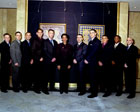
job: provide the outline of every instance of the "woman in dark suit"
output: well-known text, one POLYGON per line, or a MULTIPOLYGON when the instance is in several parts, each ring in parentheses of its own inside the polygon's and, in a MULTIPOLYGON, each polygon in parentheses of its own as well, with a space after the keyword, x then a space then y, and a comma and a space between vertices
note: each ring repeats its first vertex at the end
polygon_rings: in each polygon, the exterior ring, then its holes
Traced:
POLYGON ((77 43, 78 44, 74 45, 74 57, 73 62, 75 66, 74 66, 77 77, 77 89, 80 93, 77 95, 84 95, 86 91, 85 83, 84 70, 85 65, 84 62, 85 56, 86 54, 87 46, 84 42, 83 44, 83 35, 79 34, 77 36, 77 43))
POLYGON ((57 68, 60 72, 60 93, 62 94, 63 92, 68 93, 68 88, 69 76, 72 62, 73 48, 69 43, 68 45, 69 37, 67 34, 62 34, 61 39, 62 37, 62 43, 61 43, 58 45, 56 53, 57 57, 56 59, 57 63, 57 68))
POLYGON ((7 90, 9 86, 9 80, 10 74, 11 60, 10 51, 10 47, 11 35, 7 33, 6 33, 2 36, 4 36, 4 40, 0 45, 1 59, 1 78, 0 76, 1 82, 1 91, 7 93, 5 92, 9 92, 7 90))
POLYGON ((138 49, 135 45, 134 47, 134 40, 132 38, 128 37, 127 40, 127 51, 125 57, 125 65, 124 63, 125 71, 125 84, 126 92, 130 93, 128 94, 130 95, 126 98, 133 98, 135 97, 136 83, 136 59, 138 56, 138 49))

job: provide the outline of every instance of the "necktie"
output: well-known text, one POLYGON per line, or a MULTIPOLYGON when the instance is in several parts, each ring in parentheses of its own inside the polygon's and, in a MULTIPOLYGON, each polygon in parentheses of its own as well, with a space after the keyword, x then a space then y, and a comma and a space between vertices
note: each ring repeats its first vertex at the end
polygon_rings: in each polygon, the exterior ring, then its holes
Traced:
POLYGON ((30 42, 28 42, 29 46, 31 45, 30 42))
POLYGON ((106 47, 105 46, 105 44, 102 44, 102 48, 106 47))
POLYGON ((129 48, 131 47, 127 46, 127 50, 129 50, 129 48))
POLYGON ((51 40, 52 45, 54 46, 53 40, 51 40))

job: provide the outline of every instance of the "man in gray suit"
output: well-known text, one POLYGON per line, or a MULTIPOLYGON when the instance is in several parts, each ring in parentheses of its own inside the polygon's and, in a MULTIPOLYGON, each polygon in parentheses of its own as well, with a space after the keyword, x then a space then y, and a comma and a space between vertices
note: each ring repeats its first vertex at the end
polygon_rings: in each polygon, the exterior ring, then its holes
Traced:
POLYGON ((19 92, 20 84, 20 74, 21 60, 22 57, 21 50, 20 46, 21 44, 22 33, 18 31, 18 32, 15 33, 15 38, 16 38, 12 43, 10 47, 10 53, 12 61, 12 77, 13 91, 15 92, 19 92))

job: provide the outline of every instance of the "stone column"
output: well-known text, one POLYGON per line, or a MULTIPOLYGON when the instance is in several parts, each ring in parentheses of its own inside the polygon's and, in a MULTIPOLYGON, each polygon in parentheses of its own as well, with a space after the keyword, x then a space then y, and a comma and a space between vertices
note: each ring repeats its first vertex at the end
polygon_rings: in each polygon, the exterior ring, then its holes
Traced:
POLYGON ((27 23, 28 19, 27 21, 28 15, 28 0, 17 0, 17 19, 16 30, 21 32, 23 34, 22 39, 23 40, 24 40, 24 36, 26 31, 27 31, 27 23))

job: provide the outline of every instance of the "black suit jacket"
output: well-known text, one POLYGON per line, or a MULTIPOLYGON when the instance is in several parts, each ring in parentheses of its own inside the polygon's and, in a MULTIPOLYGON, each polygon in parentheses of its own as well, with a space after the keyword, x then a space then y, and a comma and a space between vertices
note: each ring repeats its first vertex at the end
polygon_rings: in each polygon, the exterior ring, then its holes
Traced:
POLYGON ((87 49, 87 45, 86 44, 82 42, 78 47, 78 44, 74 45, 74 59, 76 59, 78 63, 82 61, 84 61, 86 55, 87 49))
POLYGON ((129 49, 127 51, 125 55, 125 62, 128 66, 130 69, 135 69, 136 71, 136 58, 138 58, 138 48, 136 46, 132 45, 131 45, 129 49))
POLYGON ((11 59, 10 54, 10 47, 4 40, 0 45, 1 59, 1 66, 5 66, 9 65, 10 59, 11 59))
POLYGON ((73 49, 72 45, 68 44, 64 45, 63 43, 60 43, 57 48, 57 53, 56 51, 57 59, 56 60, 58 65, 67 66, 67 65, 71 65, 72 64, 73 54, 73 49))
POLYGON ((29 43, 26 41, 28 40, 24 40, 21 44, 22 60, 22 63, 23 65, 30 64, 30 63, 32 57, 31 56, 31 42, 29 46, 29 43))
POLYGON ((99 55, 100 58, 99 59, 103 64, 103 65, 107 66, 105 65, 111 65, 112 59, 113 48, 112 47, 108 42, 104 47, 101 48, 100 57, 99 55))
POLYGON ((112 60, 115 61, 116 65, 122 67, 124 66, 125 55, 126 51, 126 46, 125 46, 121 43, 119 43, 119 44, 115 49, 113 44, 112 48, 113 46, 113 51, 112 60))
POLYGON ((89 64, 93 65, 97 65, 97 60, 98 62, 101 48, 101 42, 99 39, 98 40, 96 36, 94 39, 89 42, 87 50, 86 59, 89 63, 89 64))
POLYGON ((33 41, 31 47, 32 57, 34 60, 35 61, 39 62, 40 58, 43 57, 43 39, 39 39, 37 36, 33 41))
POLYGON ((51 63, 52 58, 54 58, 55 57, 56 59, 56 53, 57 43, 54 39, 53 41, 54 45, 53 46, 49 39, 47 39, 43 41, 43 56, 45 63, 51 63))

